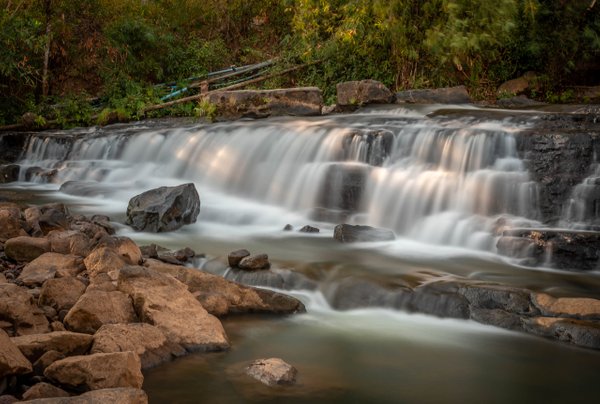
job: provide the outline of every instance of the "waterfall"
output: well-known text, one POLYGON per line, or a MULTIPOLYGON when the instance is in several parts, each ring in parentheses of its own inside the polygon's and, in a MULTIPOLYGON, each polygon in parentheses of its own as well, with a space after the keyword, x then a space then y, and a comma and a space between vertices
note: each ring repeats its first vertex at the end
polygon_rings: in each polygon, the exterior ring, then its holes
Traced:
MULTIPOLYGON (((537 189, 517 154, 514 134, 521 128, 507 120, 483 124, 469 119, 434 119, 390 113, 238 122, 156 129, 116 130, 107 129, 72 137, 70 142, 63 137, 32 136, 20 163, 32 181, 49 181, 59 185, 67 181, 96 181, 100 185, 126 189, 131 196, 152 186, 188 181, 196 183, 199 191, 247 202, 267 212, 273 209, 273 221, 283 211, 296 213, 307 220, 323 220, 336 214, 351 222, 391 228, 400 236, 425 242, 494 250, 494 228, 499 217, 535 219, 537 214, 537 189)), ((208 209, 218 217, 224 217, 217 204, 208 209)))

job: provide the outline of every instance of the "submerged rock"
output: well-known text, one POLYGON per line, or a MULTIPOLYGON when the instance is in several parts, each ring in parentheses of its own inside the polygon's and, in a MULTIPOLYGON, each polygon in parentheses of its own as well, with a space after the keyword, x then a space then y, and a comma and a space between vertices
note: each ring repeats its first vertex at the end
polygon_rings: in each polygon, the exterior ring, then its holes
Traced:
POLYGON ((309 225, 306 225, 299 229, 299 232, 306 233, 319 233, 320 231, 320 229, 309 225))
POLYGON ((360 225, 339 224, 334 229, 334 239, 340 242, 346 243, 353 242, 364 242, 387 241, 395 239, 395 235, 391 230, 360 225))
POLYGON ((127 210, 127 224, 132 226, 135 230, 153 232, 166 232, 176 230, 186 224, 190 224, 195 222, 200 211, 200 199, 194 184, 190 183, 174 187, 162 187, 150 190, 134 197, 130 200, 127 210))
POLYGON ((267 386, 286 385, 290 385, 295 384, 296 381, 297 369, 279 358, 272 358, 268 359, 262 359, 252 362, 246 369, 246 373, 267 386))
POLYGON ((340 210, 346 212, 356 212, 361 210, 363 193, 365 189, 368 177, 371 171, 372 167, 366 164, 354 163, 336 163, 329 166, 324 179, 320 187, 320 193, 318 197, 317 204, 322 208, 340 210))

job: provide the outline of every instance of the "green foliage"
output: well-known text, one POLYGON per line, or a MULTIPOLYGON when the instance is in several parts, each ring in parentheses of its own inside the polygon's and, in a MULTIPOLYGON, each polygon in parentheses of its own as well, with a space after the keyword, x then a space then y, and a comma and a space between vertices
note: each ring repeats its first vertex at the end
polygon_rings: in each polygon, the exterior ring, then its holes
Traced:
POLYGON ((90 105, 88 97, 84 94, 78 94, 76 95, 70 95, 61 99, 60 103, 53 106, 55 114, 55 121, 60 127, 67 128, 71 128, 79 126, 88 126, 93 123, 92 117, 93 115, 93 111, 90 105))
POLYGON ((217 114, 217 106, 209 101, 205 97, 198 102, 198 103, 194 111, 196 117, 201 117, 206 118, 209 122, 213 122, 216 118, 217 114))

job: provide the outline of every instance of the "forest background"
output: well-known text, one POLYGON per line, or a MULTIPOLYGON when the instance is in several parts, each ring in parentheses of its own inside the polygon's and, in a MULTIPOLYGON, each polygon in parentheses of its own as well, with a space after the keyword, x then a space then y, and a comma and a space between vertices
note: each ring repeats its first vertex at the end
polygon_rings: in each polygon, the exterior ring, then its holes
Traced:
MULTIPOLYGON (((335 83, 348 80, 375 79, 396 90, 465 84, 474 98, 481 100, 495 98, 498 84, 529 71, 536 72, 537 82, 531 97, 554 102, 569 102, 572 97, 572 86, 600 85, 600 5, 594 0, 153 0, 0 0, 0 125, 18 122, 24 112, 34 112, 41 126, 47 118, 60 123, 91 124, 115 111, 122 118, 138 118, 145 106, 158 102, 157 82, 180 82, 232 65, 242 65, 278 58, 276 69, 318 61, 301 70, 263 83, 263 87, 297 86, 308 85, 321 87, 328 103, 335 102, 335 83)), ((188 115, 193 113, 193 107, 183 105, 160 114, 188 115)))

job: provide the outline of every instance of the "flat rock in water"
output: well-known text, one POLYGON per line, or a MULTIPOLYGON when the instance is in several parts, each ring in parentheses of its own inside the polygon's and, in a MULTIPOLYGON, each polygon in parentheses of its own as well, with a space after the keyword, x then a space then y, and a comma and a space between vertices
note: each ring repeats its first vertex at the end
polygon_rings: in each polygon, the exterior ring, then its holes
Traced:
POLYGON ((523 326, 524 330, 530 333, 557 340, 586 348, 596 349, 600 349, 600 323, 596 321, 588 321, 562 318, 548 317, 536 317, 525 319, 523 326))
POLYGON ((225 332, 219 320, 207 312, 198 301, 188 290, 187 286, 171 276, 160 273, 147 268, 130 266, 122 269, 119 274, 118 285, 119 290, 130 295, 133 300, 141 321, 153 324, 163 332, 169 342, 181 345, 189 351, 200 350, 223 350, 230 346, 225 332))
POLYGON ((118 324, 104 325, 98 330, 94 336, 94 342, 90 352, 93 354, 98 353, 124 352, 129 351, 135 352, 141 358, 141 365, 143 369, 149 368, 170 360, 175 357, 184 355, 186 351, 182 346, 173 343, 169 343, 163 332, 153 325, 142 323, 135 323, 131 324, 118 324))
POLYGON ((286 385, 291 385, 296 383, 297 369, 290 365, 281 359, 277 358, 271 358, 269 359, 262 359, 252 362, 246 369, 246 373, 267 386, 286 385))
POLYGON ((190 224, 195 222, 200 211, 200 199, 194 184, 190 183, 174 187, 162 187, 150 190, 143 193, 132 198, 129 202, 127 210, 127 219, 126 223, 138 231, 157 232, 166 232, 176 230, 186 224, 190 224))
POLYGON ((30 373, 32 370, 32 365, 2 329, 0 329, 0 380, 6 376, 9 376, 30 373))
POLYGON ((45 377, 60 384, 71 388, 93 390, 118 387, 128 387, 141 388, 143 381, 143 376, 141 372, 141 363, 138 355, 133 352, 120 352, 116 353, 99 353, 81 356, 74 356, 59 360, 50 365, 44 372, 45 377))
POLYGON ((338 241, 346 243, 353 242, 365 242, 388 241, 395 239, 395 235, 391 230, 360 225, 339 224, 334 229, 334 234, 333 238, 338 241))

